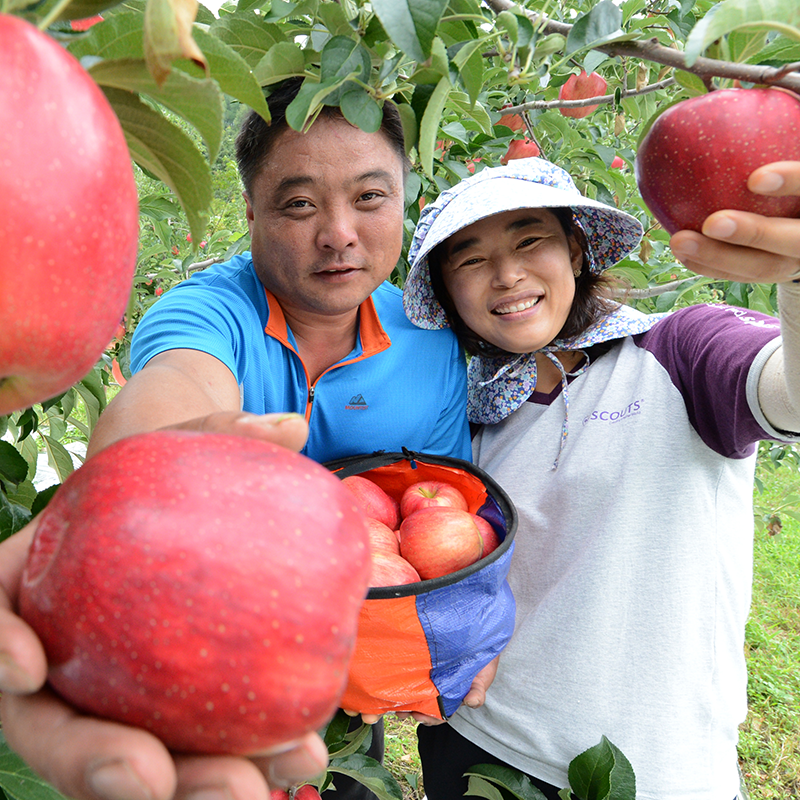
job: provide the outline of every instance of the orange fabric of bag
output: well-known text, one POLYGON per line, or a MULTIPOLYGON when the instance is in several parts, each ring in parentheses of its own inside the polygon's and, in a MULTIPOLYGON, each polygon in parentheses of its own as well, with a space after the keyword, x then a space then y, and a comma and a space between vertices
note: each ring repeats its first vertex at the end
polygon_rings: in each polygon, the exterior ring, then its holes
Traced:
POLYGON ((414 710, 442 719, 438 701, 438 691, 430 679, 431 660, 427 641, 417 613, 415 596, 394 598, 366 600, 360 614, 356 652, 351 662, 347 688, 340 703, 341 707, 371 714, 414 710))

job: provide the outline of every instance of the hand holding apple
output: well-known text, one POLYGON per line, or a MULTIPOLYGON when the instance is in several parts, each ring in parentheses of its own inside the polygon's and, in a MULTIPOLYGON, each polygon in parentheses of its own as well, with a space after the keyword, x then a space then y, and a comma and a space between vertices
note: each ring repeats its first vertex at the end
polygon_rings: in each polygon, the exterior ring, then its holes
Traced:
MULTIPOLYGON (((37 773, 44 775, 65 795, 82 800, 170 800, 176 795, 184 796, 209 790, 226 792, 233 800, 243 800, 264 794, 266 784, 287 786, 317 777, 327 765, 327 748, 315 732, 303 737, 295 746, 274 755, 247 759, 173 755, 151 733, 79 714, 49 691, 40 691, 46 678, 46 659, 40 642, 29 626, 13 613, 27 551, 39 518, 0 545, 0 652, 5 656, 0 667, 0 715, 8 742, 37 773)), ((184 428, 209 429, 253 437, 299 449, 305 439, 301 417, 297 425, 283 422, 281 415, 218 414, 178 426, 184 428)))
MULTIPOLYGON (((679 260, 696 273, 718 278, 746 282, 781 283, 797 278, 800 271, 800 219, 769 217, 738 210, 721 210, 712 214, 705 220, 700 233, 686 230, 675 233, 670 241, 673 252, 679 260)), ((753 192, 766 196, 794 196, 800 199, 800 160, 771 163, 758 168, 748 177, 748 186, 753 192)))

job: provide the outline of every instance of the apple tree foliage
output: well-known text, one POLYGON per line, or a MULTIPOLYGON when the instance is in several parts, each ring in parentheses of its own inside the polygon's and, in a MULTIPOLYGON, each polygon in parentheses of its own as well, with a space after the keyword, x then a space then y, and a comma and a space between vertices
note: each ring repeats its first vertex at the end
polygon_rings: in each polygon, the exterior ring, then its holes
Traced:
MULTIPOLYGON (((500 163, 513 139, 529 138, 545 157, 568 169, 584 193, 632 212, 647 231, 639 249, 613 270, 630 288, 627 299, 647 311, 706 301, 723 302, 775 313, 775 287, 716 281, 689 273, 670 256, 667 233, 654 222, 637 190, 632 168, 638 142, 650 119, 673 102, 719 87, 770 84, 800 91, 800 4, 791 0, 431 0, 226 0, 218 9, 189 0, 0 0, 0 13, 19 15, 48 32, 74 55, 103 90, 120 120, 138 176, 141 236, 138 267, 128 309, 114 340, 92 373, 59 398, 0 418, 0 539, 14 533, 44 506, 53 490, 36 481, 37 465, 44 457, 60 483, 80 460, 64 445, 86 441, 113 388, 126 379, 129 335, 141 315, 164 291, 199 268, 247 248, 247 236, 231 144, 237 121, 248 107, 269 118, 264 95, 276 81, 302 75, 306 83, 288 111, 288 123, 299 131, 312 122, 323 105, 337 105, 350 122, 370 132, 379 127, 382 104, 391 98, 400 108, 413 167, 406 188, 406 247, 423 204, 472 171, 500 163), (559 99, 559 87, 580 71, 602 75, 607 89, 600 97, 559 99), (567 117, 562 110, 598 106, 584 118, 567 117), (523 122, 507 127, 500 117, 523 122)), ((796 453, 767 445, 771 462, 796 461, 796 453)), ((0 753, 0 782, 13 796, 25 796, 7 783, 0 753)), ((407 264, 402 258, 392 278, 402 286, 407 264)))

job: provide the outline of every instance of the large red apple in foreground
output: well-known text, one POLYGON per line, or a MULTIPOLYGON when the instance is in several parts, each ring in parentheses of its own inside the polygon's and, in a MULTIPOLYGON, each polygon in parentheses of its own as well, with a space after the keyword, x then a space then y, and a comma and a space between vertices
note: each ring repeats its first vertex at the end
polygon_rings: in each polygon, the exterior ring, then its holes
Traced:
POLYGON ((247 754, 280 746, 322 726, 332 716, 345 685, 360 609, 369 585, 369 548, 364 519, 352 496, 331 473, 310 459, 269 443, 226 435, 163 431, 128 438, 102 451, 69 477, 44 510, 28 558, 20 591, 20 612, 42 638, 48 658, 50 685, 81 711, 148 729, 174 751, 247 754))
POLYGON ((400 523, 400 511, 398 502, 373 481, 359 475, 351 475, 342 479, 342 483, 352 492, 366 516, 377 519, 385 524, 393 530, 397 529, 400 523))
POLYGON ((749 192, 746 179, 757 168, 768 163, 785 160, 800 160, 800 98, 790 92, 775 88, 765 89, 732 89, 718 90, 682 101, 669 108, 657 118, 639 145, 635 161, 635 173, 641 195, 655 218, 671 234, 684 229, 700 231, 707 216, 721 209, 735 209, 767 216, 800 217, 800 197, 766 197, 749 192))
POLYGON ((0 416, 62 393, 89 372, 111 340, 128 301, 137 255, 138 225, 137 191, 127 146, 117 117, 100 89, 81 66, 61 45, 22 19, 0 13, 0 285, 0 416))
POLYGON ((418 481, 404 490, 400 500, 400 514, 403 519, 418 510, 428 507, 443 506, 467 510, 468 503, 462 492, 455 486, 444 481, 434 480, 418 481))
POLYGON ((467 511, 444 506, 420 509, 404 519, 400 527, 400 554, 409 561, 422 578, 426 580, 446 575, 471 565, 481 557, 483 546, 482 538, 472 515, 467 511))

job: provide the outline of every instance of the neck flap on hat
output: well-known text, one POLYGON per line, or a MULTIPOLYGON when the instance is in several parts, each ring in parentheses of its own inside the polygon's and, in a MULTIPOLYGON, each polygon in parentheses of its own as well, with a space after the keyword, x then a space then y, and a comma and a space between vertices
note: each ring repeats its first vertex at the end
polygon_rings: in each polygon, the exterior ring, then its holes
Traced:
POLYGON ((568 436, 569 400, 568 377, 582 374, 589 365, 588 358, 576 372, 567 373, 555 352, 582 350, 599 343, 628 337, 648 331, 667 314, 645 314, 625 305, 619 305, 616 309, 575 337, 556 340, 535 352, 498 357, 471 357, 468 370, 468 398, 467 411, 470 422, 481 424, 496 424, 514 412, 528 399, 535 388, 537 378, 536 353, 542 353, 558 367, 562 380, 562 393, 565 409, 560 445, 553 467, 556 470, 568 436))

